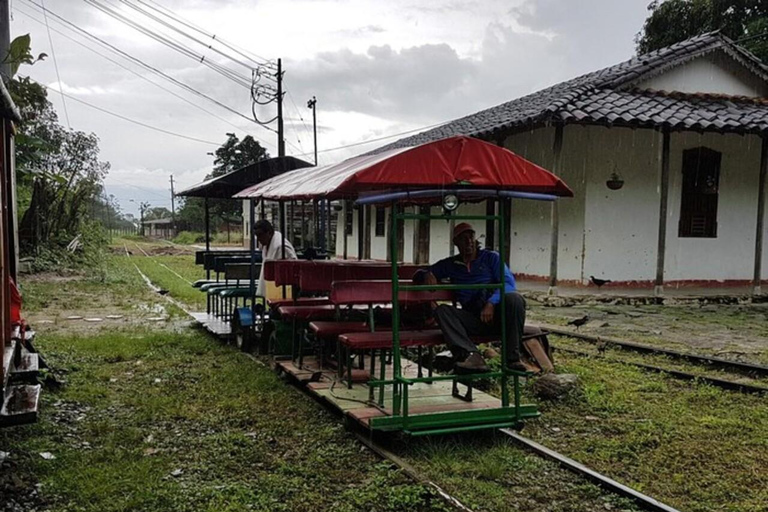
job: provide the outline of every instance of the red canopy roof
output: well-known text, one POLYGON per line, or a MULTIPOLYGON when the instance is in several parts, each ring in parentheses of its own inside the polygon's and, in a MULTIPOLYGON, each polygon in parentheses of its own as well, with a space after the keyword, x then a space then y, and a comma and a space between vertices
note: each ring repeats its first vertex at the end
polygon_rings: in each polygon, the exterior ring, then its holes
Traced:
POLYGON ((460 136, 440 140, 414 147, 395 149, 377 154, 352 158, 335 165, 301 169, 280 175, 237 193, 235 198, 298 199, 356 197, 362 193, 375 191, 447 188, 480 188, 549 194, 564 197, 572 197, 573 193, 564 182, 550 172, 502 147, 469 137, 460 136))

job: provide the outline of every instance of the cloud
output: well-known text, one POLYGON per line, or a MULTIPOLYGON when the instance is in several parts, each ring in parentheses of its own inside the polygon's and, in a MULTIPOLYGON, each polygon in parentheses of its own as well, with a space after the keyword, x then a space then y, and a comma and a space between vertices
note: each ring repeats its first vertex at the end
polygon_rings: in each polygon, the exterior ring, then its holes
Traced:
POLYGON ((65 82, 54 82, 47 85, 48 88, 58 92, 62 91, 67 94, 83 96, 98 95, 104 95, 118 93, 119 91, 114 88, 107 88, 95 85, 93 86, 82 86, 78 87, 69 85, 65 82))

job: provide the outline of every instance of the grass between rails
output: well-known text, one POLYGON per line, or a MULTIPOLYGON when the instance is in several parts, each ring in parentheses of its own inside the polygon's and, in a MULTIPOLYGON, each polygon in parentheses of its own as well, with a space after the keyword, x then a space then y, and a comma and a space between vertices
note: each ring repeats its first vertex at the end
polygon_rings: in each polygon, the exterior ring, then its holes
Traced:
POLYGON ((584 393, 565 402, 541 404, 542 419, 527 424, 525 434, 605 474, 682 510, 693 512, 715 511, 752 512, 768 510, 768 406, 764 397, 735 393, 696 383, 688 383, 606 360, 560 353, 557 357, 558 371, 576 373, 582 378, 584 393))
POLYGON ((39 479, 47 510, 133 510, 379 510, 444 510, 441 504, 425 487, 411 483, 406 477, 361 448, 334 418, 244 355, 216 343, 201 333, 136 330, 95 336, 43 336, 38 341, 52 365, 68 371, 65 391, 44 394, 41 421, 36 425, 0 431, 0 450, 11 453, 16 478, 29 484, 39 479), (48 451, 57 457, 46 461, 37 454, 48 451))

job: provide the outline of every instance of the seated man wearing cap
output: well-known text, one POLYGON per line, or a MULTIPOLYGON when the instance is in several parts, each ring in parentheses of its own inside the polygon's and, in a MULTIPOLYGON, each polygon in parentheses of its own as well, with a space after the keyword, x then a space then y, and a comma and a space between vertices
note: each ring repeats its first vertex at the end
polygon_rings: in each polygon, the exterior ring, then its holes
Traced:
POLYGON ((507 349, 507 366, 511 369, 525 371, 524 367, 520 361, 520 347, 525 321, 525 300, 516 290, 515 279, 505 263, 504 276, 500 276, 500 256, 497 252, 480 248, 475 239, 475 231, 469 223, 460 223, 454 227, 453 242, 460 252, 457 256, 444 259, 432 265, 424 278, 424 284, 436 284, 441 280, 447 279, 453 284, 490 284, 504 281, 505 311, 501 311, 500 300, 500 290, 460 290, 456 292, 457 301, 461 304, 461 309, 448 305, 439 305, 434 311, 435 318, 451 350, 459 361, 456 365, 457 369, 466 372, 488 372, 488 367, 470 336, 484 336, 501 334, 501 315, 506 315, 507 349))

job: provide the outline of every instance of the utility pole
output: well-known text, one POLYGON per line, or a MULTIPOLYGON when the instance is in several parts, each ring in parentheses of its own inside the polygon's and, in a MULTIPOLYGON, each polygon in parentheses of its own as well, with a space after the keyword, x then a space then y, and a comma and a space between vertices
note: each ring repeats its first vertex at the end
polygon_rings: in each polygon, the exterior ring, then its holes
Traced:
POLYGON ((172 229, 174 236, 176 233, 176 229, 175 206, 174 183, 173 175, 170 175, 171 198, 172 214, 172 229))
POLYGON ((277 118, 278 128, 278 157, 285 157, 285 143, 284 138, 283 115, 283 101, 282 80, 283 76, 281 59, 277 59, 277 118))
MULTIPOLYGON (((319 208, 314 209, 320 216, 318 225, 319 227, 316 245, 324 250, 326 246, 325 237, 325 213, 326 209, 324 200, 320 200, 319 204, 319 208)), ((317 101, 314 95, 307 103, 307 107, 312 110, 313 118, 314 159, 314 165, 318 166, 318 151, 317 142, 316 119, 316 105, 317 101)))
POLYGON ((313 116, 313 127, 314 149, 314 163, 316 167, 318 164, 318 152, 317 141, 316 118, 316 105, 317 101, 314 95, 311 100, 308 100, 307 107, 311 109, 313 116))
POLYGON ((7 85, 10 80, 10 73, 11 65, 7 58, 9 56, 10 46, 10 0, 0 0, 0 62, 2 62, 0 70, 4 84, 7 85))

